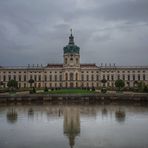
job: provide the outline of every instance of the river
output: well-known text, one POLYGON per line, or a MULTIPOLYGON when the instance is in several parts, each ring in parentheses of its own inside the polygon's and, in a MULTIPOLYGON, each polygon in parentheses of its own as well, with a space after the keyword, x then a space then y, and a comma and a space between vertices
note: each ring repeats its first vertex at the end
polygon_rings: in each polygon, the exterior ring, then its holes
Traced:
POLYGON ((0 148, 148 148, 148 104, 132 103, 111 103, 107 104, 102 102, 97 104, 81 103, 72 103, 66 104, 60 103, 56 103, 32 104, 34 103, 26 104, 6 104, 0 105, 0 148))

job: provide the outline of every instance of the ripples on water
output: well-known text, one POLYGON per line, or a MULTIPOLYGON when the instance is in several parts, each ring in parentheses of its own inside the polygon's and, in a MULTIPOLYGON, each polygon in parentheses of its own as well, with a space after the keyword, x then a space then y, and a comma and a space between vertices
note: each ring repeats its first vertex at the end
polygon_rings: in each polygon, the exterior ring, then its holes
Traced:
POLYGON ((0 148, 67 148, 71 147, 78 148, 148 148, 148 107, 147 105, 133 104, 103 104, 105 103, 97 104, 56 104, 26 104, 22 105, 18 104, 4 105, 0 105, 0 148))

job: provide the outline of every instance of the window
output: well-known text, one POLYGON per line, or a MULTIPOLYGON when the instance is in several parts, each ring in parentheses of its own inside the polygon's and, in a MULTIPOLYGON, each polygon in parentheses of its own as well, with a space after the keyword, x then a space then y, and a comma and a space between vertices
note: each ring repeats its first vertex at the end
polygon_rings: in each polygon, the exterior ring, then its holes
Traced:
POLYGON ((67 58, 65 58, 65 64, 67 64, 67 58))
POLYGON ((37 81, 37 77, 38 76, 34 75, 34 80, 37 81))
POLYGON ((52 81, 52 75, 49 75, 49 80, 52 81))
POLYGON ((30 75, 30 79, 32 79, 32 75, 30 75))
POLYGON ((109 80, 109 75, 107 75, 107 80, 109 80))
POLYGON ((62 83, 60 83, 60 87, 62 87, 62 83))
POLYGON ((114 75, 111 75, 112 82, 114 79, 114 75))
MULTIPOLYGON (((41 75, 39 75, 38 78, 39 81, 41 81, 41 75)), ((40 84, 40 83, 39 82, 39 84, 40 84)), ((40 85, 39 86, 40 88, 40 85)))
POLYGON ((24 83, 24 88, 26 88, 26 83, 24 83))
POLYGON ((138 74, 138 81, 140 81, 140 74, 138 74))
POLYGON ((130 81, 130 75, 128 75, 128 81, 130 81))
POLYGON ((14 74, 13 79, 16 80, 16 75, 15 76, 14 74))
POLYGON ((66 72, 65 76, 65 80, 68 81, 68 74, 66 72))
POLYGON ((143 74, 143 80, 145 80, 145 74, 143 74))
POLYGON ((24 75, 24 81, 26 81, 26 75, 24 75))
POLYGON ((125 80, 125 75, 121 76, 123 77, 123 80, 125 80))
POLYGON ((133 80, 135 80, 135 75, 133 75, 133 80))
POLYGON ((62 81, 62 75, 60 75, 60 81, 62 81))
POLYGON ((89 75, 87 75, 87 81, 89 81, 89 75))
POLYGON ((11 75, 8 75, 8 79, 10 82, 11 78, 11 75))
POLYGON ((4 74, 3 79, 5 82, 6 80, 6 76, 4 74))
POLYGON ((55 75, 55 81, 57 81, 57 75, 55 75))
POLYGON ((19 81, 21 81, 21 75, 19 75, 19 81))
POLYGON ((76 58, 76 64, 78 64, 78 58, 76 58))
POLYGON ((70 79, 72 82, 73 78, 73 73, 70 73, 70 79))
POLYGON ((99 75, 97 75, 97 81, 99 81, 99 75))
POLYGON ((94 81, 94 75, 91 76, 92 81, 94 81))
POLYGON ((82 73, 81 78, 81 80, 84 81, 84 75, 82 73))
POLYGON ((78 80, 78 73, 76 73, 76 80, 78 80))
POLYGON ((47 76, 45 74, 44 78, 46 82, 47 80, 47 76))

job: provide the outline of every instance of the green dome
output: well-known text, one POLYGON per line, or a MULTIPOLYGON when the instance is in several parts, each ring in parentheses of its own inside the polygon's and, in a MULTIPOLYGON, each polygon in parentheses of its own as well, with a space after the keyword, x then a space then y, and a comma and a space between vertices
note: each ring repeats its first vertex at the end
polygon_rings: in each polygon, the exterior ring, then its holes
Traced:
POLYGON ((74 44, 74 38, 72 34, 72 29, 71 31, 71 35, 69 37, 69 44, 67 45, 63 48, 64 52, 64 54, 67 53, 75 53, 79 54, 80 48, 74 44))
POLYGON ((67 53, 78 53, 79 55, 80 48, 78 46, 69 44, 68 46, 67 44, 67 46, 63 48, 64 52, 64 54, 67 53))

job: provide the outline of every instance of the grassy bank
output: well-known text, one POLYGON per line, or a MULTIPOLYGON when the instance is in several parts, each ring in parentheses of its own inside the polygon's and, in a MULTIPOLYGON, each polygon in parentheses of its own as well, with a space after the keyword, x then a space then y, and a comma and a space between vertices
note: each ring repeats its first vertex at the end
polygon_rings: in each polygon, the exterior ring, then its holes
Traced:
POLYGON ((53 94, 91 94, 96 92, 87 90, 78 89, 62 89, 58 90, 49 91, 46 93, 53 94))

